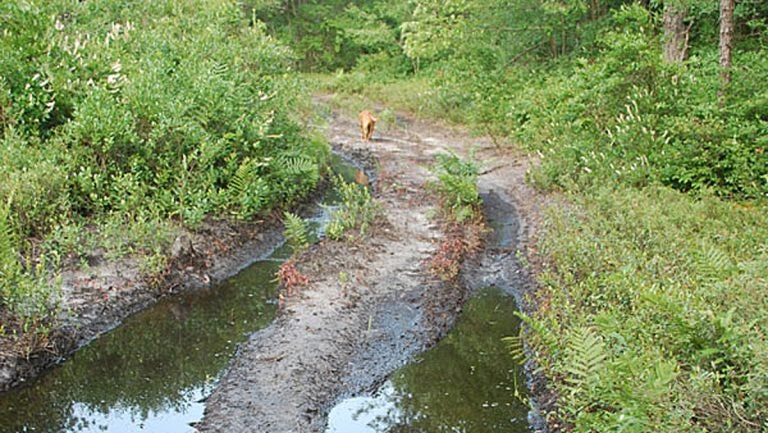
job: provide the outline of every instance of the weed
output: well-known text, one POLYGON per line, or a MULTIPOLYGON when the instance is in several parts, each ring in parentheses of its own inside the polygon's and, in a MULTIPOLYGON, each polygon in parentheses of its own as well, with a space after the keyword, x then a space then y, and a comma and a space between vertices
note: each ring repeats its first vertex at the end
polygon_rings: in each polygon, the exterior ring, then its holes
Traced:
POLYGON ((380 206, 373 200, 369 188, 354 182, 346 183, 340 175, 334 179, 334 185, 340 196, 340 202, 337 208, 332 210, 330 219, 325 228, 327 236, 334 240, 340 240, 346 237, 355 238, 351 231, 356 231, 357 236, 364 237, 368 232, 372 224, 381 212, 380 206))

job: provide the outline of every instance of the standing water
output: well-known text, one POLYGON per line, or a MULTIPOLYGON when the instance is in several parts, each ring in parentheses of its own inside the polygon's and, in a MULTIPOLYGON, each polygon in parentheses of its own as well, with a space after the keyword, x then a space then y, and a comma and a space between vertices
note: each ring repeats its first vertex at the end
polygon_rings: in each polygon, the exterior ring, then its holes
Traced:
POLYGON ((260 261, 216 287, 167 300, 148 310, 131 317, 121 326, 96 340, 76 353, 73 358, 47 373, 31 384, 0 396, 0 431, 4 433, 39 432, 185 433, 195 431, 188 423, 201 419, 204 406, 199 401, 209 394, 217 377, 226 366, 237 344, 245 340, 248 334, 270 323, 276 313, 275 298, 276 284, 272 282, 279 263, 274 261, 260 261))
POLYGON ((510 358, 508 347, 501 341, 502 337, 519 335, 520 320, 513 314, 517 308, 513 297, 496 288, 487 288, 468 301, 453 330, 432 349, 421 355, 413 362, 399 370, 372 396, 347 399, 331 410, 326 433, 369 433, 392 432, 404 433, 451 432, 474 433, 520 433, 530 431, 527 416, 529 408, 524 402, 526 391, 524 370, 510 358))

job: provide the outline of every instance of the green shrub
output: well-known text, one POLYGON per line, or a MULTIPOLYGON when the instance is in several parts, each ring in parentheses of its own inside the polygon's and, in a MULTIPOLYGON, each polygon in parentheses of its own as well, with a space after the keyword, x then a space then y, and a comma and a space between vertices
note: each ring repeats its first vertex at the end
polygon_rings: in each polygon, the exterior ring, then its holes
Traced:
POLYGON ((639 190, 602 188, 574 198, 578 207, 567 210, 552 209, 540 244, 541 252, 552 261, 540 279, 547 302, 534 317, 537 349, 547 356, 543 363, 561 394, 562 416, 576 426, 576 431, 611 431, 622 428, 631 431, 754 431, 768 412, 767 374, 768 290, 768 253, 763 242, 768 236, 765 203, 736 206, 707 194, 695 199, 664 187, 639 190))
POLYGON ((456 222, 461 223, 465 221, 474 219, 480 215, 481 202, 477 185, 477 179, 479 171, 478 165, 473 161, 464 161, 455 154, 436 154, 437 164, 432 168, 438 178, 437 189, 441 196, 444 206, 456 222))
MULTIPOLYGON (((0 174, 9 181, 0 186, 0 202, 11 204, 7 219, 16 232, 14 251, 23 256, 27 254, 25 239, 34 236, 59 253, 85 256, 77 239, 106 248, 109 258, 131 254, 146 258, 147 269, 158 270, 172 237, 167 234, 175 221, 195 229, 206 217, 250 218, 304 198, 319 182, 330 153, 325 142, 304 137, 294 112, 304 86, 291 72, 292 53, 265 33, 263 24, 248 21, 238 1, 228 0, 139 1, 126 8, 120 1, 84 2, 34 0, 2 3, 0 12, 4 32, 0 44, 0 174), (84 237, 71 234, 72 227, 96 227, 95 233, 84 237)), ((21 270, 35 280, 33 269, 25 267, 21 270)))
POLYGON ((330 218, 324 230, 330 239, 340 240, 346 237, 354 238, 355 234, 349 234, 353 230, 357 232, 357 236, 364 237, 381 211, 380 207, 372 200, 370 190, 366 187, 354 182, 346 183, 341 176, 334 177, 334 187, 341 198, 336 208, 331 209, 330 218))

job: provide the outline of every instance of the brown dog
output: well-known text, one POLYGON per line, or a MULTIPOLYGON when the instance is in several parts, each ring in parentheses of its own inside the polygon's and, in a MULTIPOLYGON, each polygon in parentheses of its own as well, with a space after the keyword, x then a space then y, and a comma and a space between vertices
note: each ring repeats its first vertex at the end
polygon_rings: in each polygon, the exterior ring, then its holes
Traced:
POLYGON ((366 110, 360 112, 358 116, 359 117, 360 127, 363 141, 370 141, 374 131, 376 119, 370 111, 366 110))

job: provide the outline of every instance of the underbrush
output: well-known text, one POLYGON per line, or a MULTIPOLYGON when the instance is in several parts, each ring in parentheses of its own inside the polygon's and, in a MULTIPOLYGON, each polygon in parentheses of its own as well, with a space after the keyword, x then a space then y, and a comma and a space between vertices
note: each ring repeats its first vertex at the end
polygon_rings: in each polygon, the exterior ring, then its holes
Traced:
POLYGON ((294 109, 303 104, 299 97, 304 85, 290 70, 291 53, 265 33, 260 23, 251 23, 235 0, 138 1, 125 8, 120 1, 80 2, 58 1, 3 2, 0 11, 4 32, 0 42, 0 178, 0 203, 6 204, 0 256, 7 258, 4 288, 0 295, 0 306, 20 316, 29 316, 28 303, 39 304, 36 286, 47 287, 39 263, 47 263, 47 271, 57 271, 56 258, 72 257, 85 264, 89 250, 103 249, 108 259, 131 255, 141 258, 143 271, 151 273, 161 269, 178 226, 195 229, 208 217, 247 219, 296 202, 311 191, 323 175, 329 154, 326 142, 304 137, 294 109))
POLYGON ((695 198, 661 186, 642 189, 602 188, 571 196, 574 206, 567 209, 550 209, 540 248, 550 265, 540 276, 539 311, 528 322, 536 332, 533 338, 538 360, 560 396, 560 418, 571 424, 576 431, 699 432, 765 431, 768 414, 768 263, 768 207, 763 203, 731 204, 707 193, 695 198))
POLYGON ((661 50, 652 15, 640 5, 618 9, 604 20, 591 52, 577 52, 549 62, 509 67, 505 65, 478 66, 479 59, 457 59, 434 66, 432 81, 436 103, 445 113, 442 117, 462 119, 478 132, 494 137, 497 143, 512 141, 540 156, 541 166, 532 172, 530 179, 542 189, 571 191, 609 182, 639 187, 661 183, 684 192, 710 190, 725 198, 749 199, 768 197, 768 95, 761 84, 768 76, 768 59, 764 49, 738 51, 734 53, 733 82, 721 96, 717 47, 698 47, 684 64, 668 64, 662 61, 661 50))

